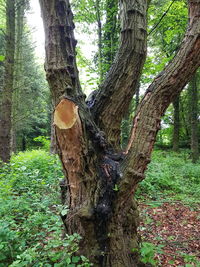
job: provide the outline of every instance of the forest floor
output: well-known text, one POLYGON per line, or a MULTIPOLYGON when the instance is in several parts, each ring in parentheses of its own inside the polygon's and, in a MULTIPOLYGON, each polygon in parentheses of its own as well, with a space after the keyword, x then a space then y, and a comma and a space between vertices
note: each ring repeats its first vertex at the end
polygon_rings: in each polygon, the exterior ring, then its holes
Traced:
MULTIPOLYGON (((32 151, 21 152, 12 156, 10 164, 5 164, 0 170, 0 267, 45 266, 77 266, 77 261, 83 266, 91 266, 84 256, 78 257, 73 255, 78 249, 80 237, 76 234, 69 236, 65 239, 61 239, 63 232, 63 224, 59 214, 66 215, 67 211, 66 207, 61 205, 59 182, 64 178, 58 158, 43 150, 30 150, 32 151), (68 249, 59 249, 64 247, 68 249)), ((150 263, 155 267, 200 267, 200 161, 194 165, 190 159, 190 154, 186 149, 177 154, 171 151, 154 151, 152 161, 148 167, 146 177, 140 184, 136 193, 137 200, 139 204, 141 218, 140 233, 142 238, 141 247, 141 260, 145 263, 150 263)))
MULTIPOLYGON (((167 267, 176 266, 193 267, 191 266, 200 267, 200 204, 190 205, 185 204, 181 201, 172 200, 168 201, 164 199, 160 201, 152 200, 139 201, 139 206, 141 217, 140 233, 142 238, 142 242, 148 242, 145 244, 154 244, 154 252, 157 266, 167 267)), ((151 250, 150 246, 149 253, 151 250)))

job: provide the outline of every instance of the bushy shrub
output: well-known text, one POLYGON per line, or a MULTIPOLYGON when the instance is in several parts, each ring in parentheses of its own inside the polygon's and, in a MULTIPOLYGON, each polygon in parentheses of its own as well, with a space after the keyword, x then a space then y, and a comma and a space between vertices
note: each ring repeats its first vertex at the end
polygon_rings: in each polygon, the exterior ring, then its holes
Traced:
POLYGON ((41 148, 48 152, 50 151, 50 141, 47 137, 43 136, 40 136, 36 137, 32 140, 34 141, 38 144, 39 144, 41 148))

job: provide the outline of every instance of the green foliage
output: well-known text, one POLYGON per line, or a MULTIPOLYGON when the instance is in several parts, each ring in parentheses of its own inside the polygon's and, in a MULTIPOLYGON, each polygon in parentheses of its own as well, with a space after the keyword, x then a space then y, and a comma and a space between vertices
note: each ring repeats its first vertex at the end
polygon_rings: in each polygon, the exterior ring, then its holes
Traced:
POLYGON ((15 92, 13 106, 13 126, 16 131, 17 150, 24 150, 23 143, 24 141, 26 148, 34 145, 33 138, 40 136, 45 136, 50 134, 50 95, 48 87, 45 79, 45 75, 42 66, 37 63, 34 54, 34 50, 31 43, 30 36, 29 37, 25 31, 23 38, 23 45, 21 53, 24 55, 21 58, 20 63, 15 66, 19 77, 16 76, 15 87, 15 92))
POLYGON ((57 157, 53 156, 42 150, 35 150, 24 152, 12 157, 10 164, 4 164, 0 170, 0 267, 10 266, 14 267, 29 266, 33 266, 37 267, 42 266, 91 266, 86 258, 74 256, 74 252, 78 251, 78 243, 81 237, 76 234, 61 239, 62 234, 62 221, 59 215, 63 210, 60 200, 59 187, 58 189, 59 180, 63 178, 60 163, 57 157))
POLYGON ((152 80, 164 67, 173 57, 176 53, 179 47, 184 35, 186 28, 188 20, 188 13, 186 1, 182 0, 173 1, 169 0, 152 0, 150 6, 148 10, 148 29, 149 33, 148 38, 149 51, 148 55, 143 71, 142 79, 142 83, 147 84, 151 82, 152 80))
POLYGON ((156 197, 159 193, 163 192, 174 195, 175 197, 183 200, 188 202, 191 201, 195 201, 197 202, 200 196, 200 165, 192 163, 189 157, 189 153, 187 150, 183 150, 183 151, 179 153, 162 151, 154 151, 153 156, 152 162, 150 164, 146 173, 146 178, 140 185, 138 190, 138 194, 149 194, 152 196, 156 197))
POLYGON ((33 139, 33 140, 38 143, 41 144, 41 148, 45 150, 45 151, 49 151, 50 149, 50 142, 49 138, 48 138, 44 136, 39 136, 33 139))
POLYGON ((84 90, 88 90, 88 85, 91 89, 95 89, 93 83, 98 84, 102 78, 101 75, 105 76, 111 65, 114 59, 118 45, 119 30, 118 11, 118 0, 98 0, 100 1, 92 0, 87 1, 85 0, 72 0, 72 6, 74 13, 74 19, 76 23, 76 27, 78 32, 80 32, 80 36, 84 36, 84 38, 78 42, 82 44, 86 43, 87 47, 93 47, 94 51, 93 55, 90 60, 84 56, 88 53, 86 48, 84 54, 83 51, 82 46, 78 47, 78 65, 80 68, 80 73, 81 83, 84 90))
POLYGON ((141 254, 141 261, 146 264, 147 264, 147 263, 152 265, 153 266, 157 266, 157 261, 153 258, 155 257, 155 253, 160 254, 162 253, 162 247, 163 247, 162 245, 156 246, 154 244, 147 242, 143 242, 142 241, 140 250, 141 254))

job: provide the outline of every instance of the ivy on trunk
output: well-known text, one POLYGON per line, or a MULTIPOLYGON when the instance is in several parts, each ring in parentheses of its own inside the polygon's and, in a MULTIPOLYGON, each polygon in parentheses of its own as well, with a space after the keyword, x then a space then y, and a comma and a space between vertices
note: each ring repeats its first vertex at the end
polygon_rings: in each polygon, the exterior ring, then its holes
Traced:
POLYGON ((200 64, 200 0, 189 0, 189 14, 190 20, 188 28, 179 50, 174 58, 150 85, 136 111, 129 141, 125 151, 120 151, 120 129, 121 123, 128 110, 131 100, 137 89, 146 54, 146 26, 147 0, 120 0, 121 33, 119 50, 107 76, 89 105, 86 104, 85 96, 81 90, 76 63, 75 48, 77 42, 74 37, 73 15, 70 6, 69 0, 40 0, 46 39, 46 57, 45 68, 55 107, 54 122, 59 153, 65 175, 65 179, 61 183, 62 198, 63 204, 69 206, 69 212, 63 219, 66 229, 69 234, 77 232, 82 236, 79 252, 89 257, 95 266, 141 266, 138 250, 139 244, 139 238, 137 232, 139 221, 137 206, 133 198, 137 185, 144 177, 144 173, 150 160, 152 150, 160 124, 161 117, 171 102, 175 100, 185 85, 190 79, 200 64))

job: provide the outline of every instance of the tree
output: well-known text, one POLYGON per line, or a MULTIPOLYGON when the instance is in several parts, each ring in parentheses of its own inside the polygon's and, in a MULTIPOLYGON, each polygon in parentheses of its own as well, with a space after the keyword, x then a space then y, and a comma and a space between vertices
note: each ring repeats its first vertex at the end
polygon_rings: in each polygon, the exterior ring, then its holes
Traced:
POLYGON ((179 149, 179 139, 180 127, 180 123, 179 106, 179 100, 180 102, 179 98, 181 97, 178 96, 173 103, 174 111, 174 120, 173 137, 173 150, 177 152, 179 149))
POLYGON ((136 1, 128 0, 120 2, 121 26, 120 47, 113 64, 95 96, 85 103, 85 96, 81 90, 75 56, 76 41, 73 34, 74 25, 69 0, 40 0, 46 40, 46 59, 45 68, 55 107, 54 120, 59 152, 66 178, 61 184, 63 204, 68 206, 69 212, 62 217, 68 233, 78 232, 82 237, 79 251, 89 257, 96 266, 139 266, 138 241, 137 229, 139 221, 137 207, 133 197, 138 184, 144 177, 144 173, 150 160, 151 154, 157 133, 160 128, 161 117, 171 102, 175 100, 183 88, 190 79, 200 64, 200 0, 189 0, 189 12, 190 22, 180 48, 174 58, 154 80, 147 90, 137 109, 134 119, 129 142, 124 152, 120 153, 120 127, 139 82, 146 55, 146 28, 147 0, 136 1))
POLYGON ((106 0, 105 6, 106 16, 106 21, 103 27, 102 50, 103 71, 104 75, 107 73, 112 63, 113 63, 117 48, 118 44, 119 27, 118 16, 118 1, 116 0, 106 0))
POLYGON ((198 132, 198 72, 196 72, 193 76, 189 84, 188 92, 189 98, 189 115, 191 130, 191 150, 192 162, 195 163, 196 163, 199 158, 199 151, 198 132))
POLYGON ((5 162, 9 161, 11 153, 11 125, 12 103, 12 99, 14 79, 14 66, 15 44, 15 0, 7 0, 6 3, 6 49, 5 47, 6 53, 5 59, 4 66, 5 64, 4 79, 4 84, 1 96, 2 98, 1 103, 0 126, 0 159, 5 162))

